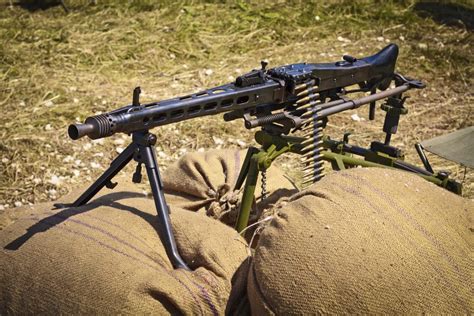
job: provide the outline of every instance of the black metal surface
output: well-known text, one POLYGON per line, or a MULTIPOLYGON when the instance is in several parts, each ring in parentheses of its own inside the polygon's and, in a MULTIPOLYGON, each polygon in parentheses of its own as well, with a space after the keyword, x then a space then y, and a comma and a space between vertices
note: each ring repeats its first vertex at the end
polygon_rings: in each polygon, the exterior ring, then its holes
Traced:
POLYGON ((426 156, 423 146, 419 143, 415 143, 415 148, 426 170, 432 173, 434 173, 434 172, 431 165, 430 164, 427 157, 426 156))
MULTIPOLYGON (((376 101, 371 101, 369 105, 369 120, 374 120, 375 118, 376 101)), ((376 93, 376 89, 374 87, 371 91, 371 95, 372 95, 376 93)))
POLYGON ((279 67, 269 70, 269 75, 298 83, 310 79, 315 79, 318 87, 315 92, 348 86, 366 81, 378 81, 390 76, 393 74, 398 54, 398 46, 394 44, 390 44, 375 55, 364 58, 358 59, 351 57, 352 62, 347 60, 331 63, 309 64, 303 63, 279 67))
MULTIPOLYGON (((71 124, 68 130, 69 136, 73 139, 77 139, 87 135, 93 139, 110 136, 118 132, 129 133, 150 129, 159 126, 198 117, 220 113, 227 112, 226 120, 240 118, 247 114, 255 116, 272 114, 270 112, 282 109, 289 111, 294 110, 294 103, 297 99, 293 90, 298 84, 311 80, 314 84, 313 94, 323 93, 326 97, 337 98, 344 87, 355 84, 361 85, 365 91, 381 88, 382 81, 390 81, 394 75, 393 71, 398 53, 398 46, 391 44, 375 55, 360 59, 346 57, 347 60, 334 63, 310 64, 303 63, 284 66, 266 70, 266 63, 262 64, 262 69, 253 71, 237 78, 236 82, 177 98, 141 105, 138 100, 139 90, 135 91, 132 104, 105 114, 90 117, 82 124, 71 124)), ((282 121, 291 120, 291 117, 284 117, 282 121)))
POLYGON ((394 162, 394 166, 399 169, 416 173, 429 176, 434 176, 436 175, 432 173, 416 166, 410 164, 406 162, 401 160, 398 160, 394 162))
POLYGON ((394 147, 389 145, 387 139, 386 139, 384 143, 383 143, 376 141, 371 142, 370 147, 371 150, 375 152, 380 152, 385 154, 391 157, 398 158, 404 157, 401 149, 394 147))
POLYGON ((142 105, 138 107, 128 106, 115 111, 87 118, 84 124, 73 124, 68 128, 69 136, 73 139, 77 139, 86 135, 93 139, 110 136, 118 132, 129 133, 194 118, 242 109, 255 108, 260 105, 279 103, 281 85, 273 80, 269 79, 265 83, 243 88, 230 84, 218 87, 202 92, 178 98, 142 105))
POLYGON ((372 102, 386 98, 390 96, 402 93, 410 89, 410 86, 407 84, 392 89, 383 91, 378 93, 363 97, 359 99, 354 100, 350 100, 341 104, 331 107, 321 111, 320 114, 321 117, 329 116, 347 110, 351 109, 355 109, 363 105, 368 104, 372 102))

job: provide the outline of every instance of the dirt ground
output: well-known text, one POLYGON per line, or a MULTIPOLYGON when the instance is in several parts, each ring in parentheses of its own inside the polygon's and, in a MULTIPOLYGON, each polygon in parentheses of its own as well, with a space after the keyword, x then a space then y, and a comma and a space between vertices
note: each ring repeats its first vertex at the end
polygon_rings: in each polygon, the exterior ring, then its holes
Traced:
MULTIPOLYGON (((134 86, 141 85, 143 101, 156 101, 197 91, 233 81, 239 75, 259 66, 260 59, 269 59, 269 67, 298 62, 327 62, 339 60, 344 53, 360 57, 375 53, 390 42, 401 46, 397 72, 426 82, 427 88, 421 91, 410 91, 407 103, 409 113, 401 119, 399 130, 392 143, 406 151, 406 161, 421 165, 413 145, 417 142, 473 125, 474 96, 472 92, 474 7, 469 1, 418 2, 414 1, 297 1, 257 2, 251 4, 241 0, 226 4, 217 1, 160 1, 71 1, 65 0, 66 9, 50 1, 0 1, 0 105, 3 113, 0 122, 0 209, 59 198, 76 186, 91 182, 130 141, 127 135, 119 135, 94 141, 85 138, 77 141, 67 138, 67 127, 70 123, 81 122, 89 115, 109 111, 130 103, 134 86)), ((217 147, 247 147, 253 143, 253 132, 245 129, 241 121, 226 123, 220 115, 165 126, 152 130, 158 137, 158 158, 163 169, 186 152, 217 147)), ((334 138, 341 138, 345 131, 354 132, 350 141, 366 147, 373 140, 383 140, 381 111, 377 112, 376 121, 368 121, 367 107, 333 116, 326 132, 334 138), (359 122, 350 117, 355 114, 362 118, 359 122)), ((436 170, 448 170, 454 178, 464 182, 464 197, 474 198, 473 171, 430 154, 429 159, 436 170)), ((298 184, 297 157, 286 156, 277 162, 298 184)))

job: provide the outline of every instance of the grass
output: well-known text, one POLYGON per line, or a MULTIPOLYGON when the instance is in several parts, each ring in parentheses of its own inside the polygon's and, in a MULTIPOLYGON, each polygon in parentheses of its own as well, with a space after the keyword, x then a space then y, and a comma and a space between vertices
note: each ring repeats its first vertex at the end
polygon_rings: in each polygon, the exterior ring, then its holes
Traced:
MULTIPOLYGON (((89 1, 66 1, 70 13, 58 6, 43 10, 30 11, 17 5, 10 7, 8 1, 0 2, 0 81, 0 105, 3 113, 0 125, 0 204, 4 207, 55 199, 79 185, 93 180, 129 140, 120 135, 99 141, 81 140, 74 142, 67 137, 66 128, 71 122, 82 121, 89 115, 114 109, 130 102, 132 89, 139 84, 142 88, 144 101, 154 101, 181 95, 232 81, 240 74, 258 66, 261 59, 269 59, 271 66, 303 61, 322 62, 338 60, 345 53, 362 56, 374 53, 391 41, 399 44, 401 51, 397 68, 399 72, 423 80, 429 88, 419 92, 410 92, 409 115, 402 118, 398 134, 394 136, 394 144, 406 150, 408 162, 418 162, 413 143, 473 125, 472 65, 473 41, 470 14, 461 14, 474 10, 469 1, 441 2, 447 6, 454 6, 464 18, 443 25, 436 16, 418 10, 419 3, 412 1, 334 1, 327 3, 316 1, 280 1, 270 4, 235 1, 230 4, 219 1, 137 1, 98 1, 98 5, 91 5, 89 1)), ((246 130, 241 122, 225 123, 219 115, 166 126, 153 130, 159 137, 159 161, 164 167, 187 151, 215 147, 245 147, 252 143, 252 133, 246 130)), ((367 117, 367 108, 333 117, 328 134, 339 137, 347 130, 354 131, 353 141, 366 146, 374 138, 381 139, 382 116, 379 112, 375 122, 353 122, 349 114, 357 113, 362 117, 367 117)), ((473 173, 448 161, 429 155, 435 167, 449 170, 458 179, 464 179, 466 197, 474 198, 473 173)), ((280 165, 290 171, 295 165, 297 159, 290 157, 280 161, 280 165)))

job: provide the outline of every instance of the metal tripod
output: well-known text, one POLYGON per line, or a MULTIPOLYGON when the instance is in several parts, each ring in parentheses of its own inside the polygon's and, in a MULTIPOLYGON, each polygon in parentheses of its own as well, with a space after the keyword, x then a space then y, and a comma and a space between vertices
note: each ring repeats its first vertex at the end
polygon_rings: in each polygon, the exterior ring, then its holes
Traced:
POLYGON ((169 215, 169 209, 163 193, 163 187, 158 168, 158 165, 154 148, 157 139, 155 135, 150 133, 146 130, 132 133, 132 142, 118 157, 113 160, 109 168, 73 203, 65 206, 72 206, 76 207, 84 205, 91 199, 105 186, 112 189, 117 185, 111 182, 114 176, 119 172, 133 159, 138 163, 136 170, 133 176, 133 182, 137 183, 141 182, 141 164, 145 165, 153 196, 158 216, 158 232, 167 254, 174 268, 182 268, 190 271, 178 251, 175 240, 169 215))

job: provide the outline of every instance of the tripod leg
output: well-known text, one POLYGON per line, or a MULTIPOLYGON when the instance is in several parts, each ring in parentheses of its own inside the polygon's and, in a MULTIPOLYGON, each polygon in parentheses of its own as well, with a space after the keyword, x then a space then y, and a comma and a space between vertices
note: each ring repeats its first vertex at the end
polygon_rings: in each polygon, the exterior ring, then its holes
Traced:
POLYGON ((91 199, 105 186, 109 183, 114 176, 130 162, 133 157, 134 152, 138 146, 136 144, 132 143, 118 156, 113 160, 109 168, 88 188, 76 201, 72 203, 72 206, 80 206, 85 204, 91 199))
POLYGON ((174 268, 182 268, 188 270, 190 270, 180 255, 177 248, 169 216, 169 209, 166 203, 164 195, 162 191, 163 187, 158 168, 158 165, 156 159, 156 155, 152 146, 147 146, 139 145, 139 153, 141 161, 145 164, 157 211, 158 215, 159 234, 169 258, 174 268))
POLYGON ((254 200, 255 191, 258 178, 258 158, 255 152, 250 159, 250 163, 248 169, 247 178, 245 184, 241 205, 236 225, 236 229, 239 233, 246 228, 249 220, 251 208, 254 200))
POLYGON ((254 147, 250 147, 247 151, 246 155, 237 179, 235 185, 234 190, 240 190, 248 173, 250 162, 252 155, 259 152, 259 150, 258 149, 254 147))

